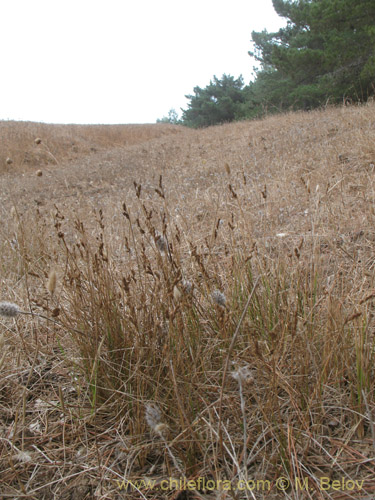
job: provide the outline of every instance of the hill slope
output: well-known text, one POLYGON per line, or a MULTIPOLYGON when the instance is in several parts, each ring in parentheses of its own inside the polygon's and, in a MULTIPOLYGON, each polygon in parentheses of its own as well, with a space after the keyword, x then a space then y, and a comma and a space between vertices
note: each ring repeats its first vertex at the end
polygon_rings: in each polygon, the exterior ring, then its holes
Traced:
POLYGON ((0 453, 1 495, 15 497, 27 494, 31 498, 123 498, 118 480, 155 480, 154 486, 139 483, 126 494, 132 498, 230 498, 229 489, 244 498, 283 498, 277 478, 288 478, 288 498, 370 498, 374 493, 375 402, 374 243, 375 107, 371 103, 362 107, 348 107, 270 117, 265 120, 230 124, 197 131, 165 125, 83 128, 27 125, 27 140, 21 139, 23 124, 14 124, 1 158, 14 157, 13 164, 2 164, 0 193, 2 225, 0 233, 2 300, 15 303, 32 317, 0 305, 0 339, 5 355, 0 362, 0 427, 4 437, 0 453), (214 493, 201 485, 162 487, 168 479, 214 481, 214 493))

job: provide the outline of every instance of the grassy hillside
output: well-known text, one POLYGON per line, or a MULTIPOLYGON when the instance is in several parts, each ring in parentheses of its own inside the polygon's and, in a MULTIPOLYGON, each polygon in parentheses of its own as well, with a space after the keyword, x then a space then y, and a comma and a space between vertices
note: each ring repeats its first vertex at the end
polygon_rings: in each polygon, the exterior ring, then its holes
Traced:
POLYGON ((5 498, 69 499, 298 498, 372 498, 375 492, 374 243, 375 107, 372 103, 362 107, 347 107, 275 116, 259 121, 235 123, 197 131, 169 125, 125 126, 60 126, 13 123, 0 124, 7 138, 1 145, 1 300, 15 305, 0 304, 0 341, 3 353, 0 363, 0 445, 1 495, 5 498))
POLYGON ((127 146, 137 144, 172 133, 176 133, 176 127, 167 124, 151 125, 54 125, 29 122, 0 121, 0 134, 2 139, 0 149, 0 172, 8 172, 10 168, 20 170, 28 167, 59 164, 64 161, 73 161, 88 155, 111 148, 127 146))

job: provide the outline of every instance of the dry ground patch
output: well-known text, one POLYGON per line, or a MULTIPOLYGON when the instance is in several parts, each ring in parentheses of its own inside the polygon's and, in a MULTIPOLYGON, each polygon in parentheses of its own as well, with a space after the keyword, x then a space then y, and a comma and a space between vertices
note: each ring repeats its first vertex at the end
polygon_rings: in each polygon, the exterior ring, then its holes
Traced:
POLYGON ((6 138, 1 147, 1 300, 16 303, 27 314, 1 318, 2 350, 0 392, 0 491, 4 498, 316 498, 371 498, 374 494, 375 419, 374 388, 374 245, 375 107, 371 104, 270 117, 261 121, 243 122, 198 131, 165 125, 96 127, 1 123, 6 138), (291 482, 284 493, 278 487, 281 476, 291 482), (133 483, 126 493, 118 487, 124 479, 133 483), (170 477, 183 482, 163 490, 170 477), (155 488, 145 484, 139 480, 155 480, 155 488), (250 481, 248 489, 241 489, 239 481, 250 481), (187 480, 196 481, 195 487, 186 488, 187 480), (209 480, 217 486, 210 492, 209 480))

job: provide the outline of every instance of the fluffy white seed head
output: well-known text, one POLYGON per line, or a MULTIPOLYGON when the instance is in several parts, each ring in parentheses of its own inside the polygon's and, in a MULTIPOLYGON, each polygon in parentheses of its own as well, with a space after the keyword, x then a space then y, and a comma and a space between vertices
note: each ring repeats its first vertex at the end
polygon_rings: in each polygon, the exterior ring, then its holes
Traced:
POLYGON ((0 302, 0 315, 6 317, 15 317, 22 312, 20 310, 19 308, 16 304, 8 302, 0 302))
POLYGON ((157 406, 150 404, 146 404, 146 420, 151 429, 156 433, 162 436, 165 431, 167 430, 168 426, 162 422, 162 418, 160 410, 157 406))
POLYGON ((146 404, 146 419, 147 423, 153 431, 154 430, 155 430, 157 426, 161 423, 161 414, 159 408, 154 405, 150 404, 146 404))
POLYGON ((181 287, 185 294, 191 294, 193 289, 193 286, 191 282, 187 280, 183 279, 181 282, 181 287))
POLYGON ((161 234, 157 234, 155 238, 155 243, 157 247, 161 254, 165 254, 167 251, 168 247, 166 239, 161 234))
POLYGON ((22 451, 19 451, 13 458, 20 462, 25 463, 31 462, 32 461, 32 457, 30 453, 22 451))
POLYGON ((173 291, 173 296, 176 302, 177 302, 181 299, 183 295, 187 296, 188 295, 192 295, 193 291, 193 286, 191 282, 187 280, 183 279, 179 284, 179 286, 175 285, 173 291))
POLYGON ((165 434, 168 428, 167 424, 163 423, 158 423, 154 429, 153 429, 155 433, 161 435, 165 434))
POLYGON ((233 378, 239 382, 240 383, 251 383, 254 381, 254 377, 253 373, 246 364, 245 366, 240 367, 231 374, 233 378))
POLYGON ((225 307, 226 303, 226 298, 224 294, 218 290, 214 290, 211 295, 213 301, 218 305, 222 307, 225 307))

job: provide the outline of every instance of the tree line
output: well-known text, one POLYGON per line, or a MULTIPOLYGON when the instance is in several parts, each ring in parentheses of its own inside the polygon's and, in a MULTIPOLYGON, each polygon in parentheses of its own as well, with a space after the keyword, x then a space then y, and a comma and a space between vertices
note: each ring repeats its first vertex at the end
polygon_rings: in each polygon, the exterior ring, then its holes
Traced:
POLYGON ((248 53, 260 63, 253 81, 246 85, 241 75, 237 78, 225 74, 220 78, 214 77, 205 88, 195 87, 192 94, 185 97, 189 100, 180 120, 176 111, 171 109, 168 116, 158 121, 177 123, 196 128, 244 119, 258 118, 267 114, 299 109, 308 110, 330 103, 349 102, 364 102, 375 93, 375 0, 273 0, 273 6, 279 16, 286 19, 286 26, 273 33, 252 31, 253 49, 248 53))

